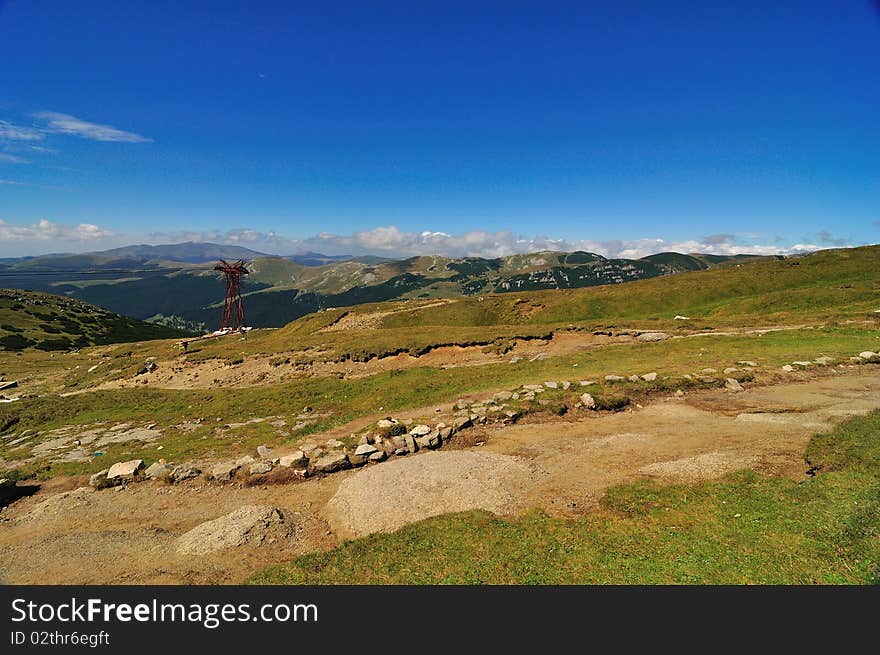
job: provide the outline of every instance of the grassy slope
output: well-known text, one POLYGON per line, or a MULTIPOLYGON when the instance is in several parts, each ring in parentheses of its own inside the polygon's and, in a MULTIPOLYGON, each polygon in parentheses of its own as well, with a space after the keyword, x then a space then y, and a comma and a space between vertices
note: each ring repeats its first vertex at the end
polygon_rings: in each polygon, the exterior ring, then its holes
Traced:
MULTIPOLYGON (((148 464, 160 456, 175 461, 210 455, 225 456, 248 453, 260 443, 277 446, 376 411, 382 406, 387 413, 449 400, 468 393, 509 388, 545 380, 599 379, 606 373, 640 374, 655 370, 668 377, 711 367, 721 370, 741 359, 753 359, 769 369, 797 359, 810 359, 822 354, 841 358, 860 350, 880 348, 877 331, 852 326, 777 332, 758 337, 712 336, 619 346, 538 361, 443 369, 417 367, 355 379, 328 377, 306 378, 280 384, 229 390, 167 390, 147 388, 111 390, 66 396, 46 395, 0 406, 0 426, 6 419, 19 419, 12 431, 31 429, 44 431, 65 425, 87 425, 98 421, 156 423, 165 435, 162 452, 143 451, 138 444, 115 444, 107 448, 107 462, 142 457, 148 464), (305 404, 320 412, 330 411, 333 415, 291 435, 287 442, 266 431, 266 424, 239 430, 220 440, 212 434, 219 417, 226 423, 258 416, 282 416, 292 425, 305 404), (208 422, 193 433, 180 432, 172 426, 197 417, 208 417, 208 422)), ((2 364, 7 375, 27 371, 54 370, 60 363, 43 352, 40 360, 12 358, 2 364)), ((101 457, 88 463, 60 464, 41 471, 40 475, 93 472, 107 466, 101 457)), ((66 356, 61 363, 75 376, 82 376, 91 362, 86 352, 66 356)), ((655 389, 664 394, 677 382, 660 380, 655 383, 626 383, 613 385, 619 391, 655 389)), ((1 444, 0 454, 10 465, 29 454, 29 449, 1 444)), ((144 359, 116 357, 101 366, 137 368, 144 359)))
POLYGON ((15 350, 31 347, 46 350, 65 350, 72 347, 84 347, 89 345, 179 337, 182 333, 172 329, 139 321, 112 313, 84 302, 45 293, 0 289, 0 349, 15 350))
POLYGON ((764 477, 751 472, 737 473, 720 482, 665 487, 650 482, 614 487, 603 500, 601 511, 580 520, 554 519, 536 511, 516 520, 505 520, 480 511, 436 517, 404 528, 390 535, 375 535, 345 543, 334 551, 307 555, 254 576, 250 582, 261 584, 562 584, 617 583, 634 584, 695 583, 722 584, 880 583, 880 412, 843 423, 830 434, 813 437, 806 453, 810 464, 822 466, 819 476, 801 481, 764 477))

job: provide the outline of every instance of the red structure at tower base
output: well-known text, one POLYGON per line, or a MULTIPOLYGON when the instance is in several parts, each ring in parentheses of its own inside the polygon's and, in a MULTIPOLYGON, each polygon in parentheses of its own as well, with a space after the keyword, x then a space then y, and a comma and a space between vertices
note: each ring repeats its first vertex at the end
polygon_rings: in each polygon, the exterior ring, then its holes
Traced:
POLYGON ((226 284, 226 291, 223 315, 219 330, 238 330, 245 328, 245 321, 241 291, 241 278, 249 273, 243 260, 239 260, 231 264, 221 259, 214 269, 223 273, 226 284))

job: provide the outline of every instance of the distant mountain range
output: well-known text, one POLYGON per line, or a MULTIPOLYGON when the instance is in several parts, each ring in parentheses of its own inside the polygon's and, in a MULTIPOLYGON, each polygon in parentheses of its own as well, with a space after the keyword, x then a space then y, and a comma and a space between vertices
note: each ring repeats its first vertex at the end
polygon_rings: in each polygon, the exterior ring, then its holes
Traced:
POLYGON ((303 315, 328 308, 395 299, 442 297, 582 287, 618 283, 769 258, 748 255, 721 256, 697 254, 661 253, 638 259, 614 259, 587 252, 542 252, 489 259, 422 256, 400 259, 373 257, 329 256, 318 253, 305 253, 286 257, 272 256, 239 246, 192 242, 167 245, 135 245, 87 254, 57 254, 0 261, 0 287, 47 291, 90 302, 127 316, 179 328, 195 330, 216 329, 225 288, 212 266, 219 259, 246 259, 252 272, 245 280, 245 312, 250 324, 257 327, 278 327, 303 315))

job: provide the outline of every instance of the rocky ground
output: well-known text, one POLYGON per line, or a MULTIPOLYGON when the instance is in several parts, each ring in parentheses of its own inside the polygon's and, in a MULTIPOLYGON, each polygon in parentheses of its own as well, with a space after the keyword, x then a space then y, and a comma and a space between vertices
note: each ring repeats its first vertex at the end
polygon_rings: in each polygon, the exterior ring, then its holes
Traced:
MULTIPOLYGON (((846 417, 880 408, 880 373, 875 366, 806 367, 793 363, 795 381, 766 386, 732 384, 680 394, 655 395, 620 412, 594 411, 580 394, 579 381, 540 383, 439 408, 421 408, 378 424, 379 417, 370 417, 299 445, 301 451, 255 452, 249 461, 205 463, 203 472, 174 483, 161 479, 134 482, 145 477, 137 465, 96 490, 87 477, 51 479, 7 507, 0 516, 0 572, 7 583, 234 583, 265 566, 310 551, 332 548, 342 539, 396 527, 439 513, 480 507, 504 515, 537 506, 562 517, 590 511, 607 487, 646 476, 666 481, 691 481, 715 478, 740 468, 794 477, 807 475, 802 453, 811 433, 827 430, 846 417), (508 416, 522 403, 561 393, 565 383, 581 404, 563 417, 547 412, 508 416), (359 446, 345 447, 334 438, 347 431, 359 433, 359 446)), ((105 439, 126 438, 148 426, 107 426, 87 436, 89 448, 105 439)), ((697 372, 705 378, 725 373, 697 372)))

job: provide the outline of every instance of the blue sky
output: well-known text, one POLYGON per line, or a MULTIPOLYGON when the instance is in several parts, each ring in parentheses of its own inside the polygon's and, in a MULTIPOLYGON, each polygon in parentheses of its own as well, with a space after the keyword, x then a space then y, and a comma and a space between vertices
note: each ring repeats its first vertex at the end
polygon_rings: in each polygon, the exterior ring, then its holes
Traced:
POLYGON ((231 241, 278 253, 314 248, 330 252, 497 254, 545 247, 590 249, 608 254, 644 254, 656 250, 783 251, 880 242, 880 9, 868 0, 748 2, 452 2, 171 2, 0 0, 0 256, 95 249, 132 242, 231 241))

